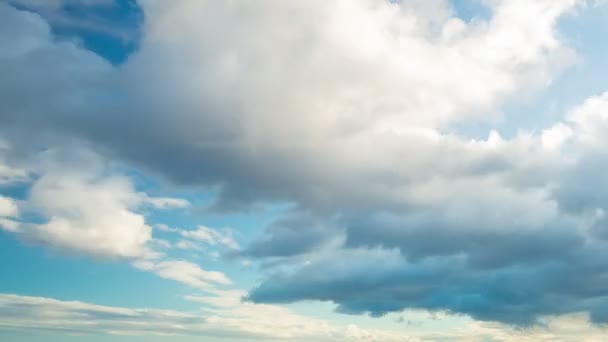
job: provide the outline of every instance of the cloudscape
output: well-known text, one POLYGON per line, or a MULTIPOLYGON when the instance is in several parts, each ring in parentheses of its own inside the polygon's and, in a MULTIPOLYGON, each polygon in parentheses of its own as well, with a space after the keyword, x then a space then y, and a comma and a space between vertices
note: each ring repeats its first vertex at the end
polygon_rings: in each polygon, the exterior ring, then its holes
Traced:
POLYGON ((12 342, 83 341, 227 341, 608 341, 608 1, 593 0, 0 0, 0 340, 12 342))

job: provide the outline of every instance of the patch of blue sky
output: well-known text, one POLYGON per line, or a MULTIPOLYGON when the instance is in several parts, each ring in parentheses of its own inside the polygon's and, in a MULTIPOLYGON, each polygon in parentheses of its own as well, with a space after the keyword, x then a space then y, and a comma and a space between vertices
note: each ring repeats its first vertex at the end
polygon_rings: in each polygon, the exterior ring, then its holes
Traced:
POLYGON ((42 16, 50 25, 53 32, 58 38, 78 41, 86 48, 101 56, 113 64, 119 64, 125 61, 131 53, 137 49, 140 36, 140 29, 143 22, 143 13, 135 0, 116 0, 108 5, 89 5, 77 2, 67 2, 59 8, 54 8, 50 6, 31 6, 29 2, 24 5, 17 2, 12 2, 15 7, 35 12, 42 16))
MULTIPOLYGON (((0 230, 0 269, 8 271, 0 273, 0 293, 14 293, 22 295, 47 297, 66 300, 76 300, 111 306, 168 308, 194 310, 201 305, 183 300, 184 295, 196 293, 195 289, 171 280, 162 279, 152 273, 140 271, 120 260, 100 260, 87 257, 59 253, 41 245, 24 243, 12 235, 0 230)), ((193 231, 202 225, 216 230, 231 229, 240 246, 246 246, 275 218, 290 207, 286 204, 268 205, 249 211, 234 213, 208 212, 204 210, 216 197, 215 192, 177 187, 132 169, 115 165, 110 168, 108 175, 124 175, 132 181, 136 190, 152 196, 180 198, 190 202, 190 207, 165 210, 145 209, 146 220, 149 225, 164 224, 170 227, 193 231)), ((255 267, 245 265, 239 260, 222 257, 229 249, 194 241, 200 248, 196 250, 182 250, 174 247, 164 251, 169 259, 190 261, 199 264, 203 269, 223 272, 232 280, 236 288, 248 288, 254 285, 257 276, 255 267)), ((19 199, 26 199, 30 186, 29 182, 0 188, 4 195, 19 199)), ((178 234, 155 229, 154 237, 176 244, 181 238, 178 234)), ((20 219, 29 222, 42 222, 43 218, 35 216, 35 213, 23 212, 20 219)))
POLYGON ((53 28, 58 35, 76 36, 81 40, 85 47, 93 51, 114 64, 119 64, 126 60, 131 53, 137 49, 139 38, 139 32, 143 18, 143 14, 141 10, 133 0, 118 0, 115 6, 103 7, 93 10, 81 7, 66 7, 66 13, 75 18, 83 18, 84 21, 90 21, 94 24, 90 27, 83 25, 58 25, 53 28))
MULTIPOLYGON (((152 224, 164 224, 170 227, 186 230, 196 230, 200 225, 220 231, 224 229, 229 229, 233 231, 235 240, 242 246, 246 246, 258 236, 267 224, 273 220, 285 210, 285 205, 273 205, 265 208, 248 212, 229 213, 213 212, 206 212, 195 206, 189 209, 180 209, 168 211, 152 211, 146 215, 148 220, 152 224)), ((189 260, 194 262, 209 270, 220 270, 228 276, 234 283, 236 287, 247 288, 252 287, 259 276, 254 267, 243 264, 242 260, 229 257, 230 250, 224 247, 208 245, 203 242, 193 241, 201 248, 197 250, 182 250, 175 248, 171 249, 169 255, 174 258, 189 260)), ((181 239, 179 235, 171 232, 165 232, 155 229, 155 237, 166 240, 174 244, 181 239)), ((187 198, 196 204, 196 199, 191 196, 187 198)))
POLYGON ((151 273, 136 270, 127 263, 97 260, 91 258, 60 253, 31 243, 23 243, 15 239, 13 235, 0 231, 0 270, 0 293, 10 293, 29 296, 47 297, 62 300, 76 300, 104 305, 136 308, 147 307, 166 309, 182 309, 191 308, 190 303, 181 300, 181 296, 189 293, 178 283, 161 279, 151 273))
POLYGON ((452 5, 454 9, 456 16, 464 21, 469 22, 477 20, 489 20, 492 15, 491 9, 485 4, 483 0, 452 0, 452 5))
MULTIPOLYGON (((190 207, 170 210, 150 210, 145 214, 148 224, 154 226, 160 224, 183 230, 196 230, 201 225, 219 231, 229 229, 234 233, 234 237, 241 247, 246 246, 261 234, 265 226, 293 206, 288 203, 280 203, 257 206, 251 210, 232 212, 221 212, 206 210, 218 196, 216 192, 199 188, 187 188, 173 185, 157 178, 147 177, 142 173, 133 169, 115 168, 114 171, 128 176, 133 182, 137 190, 152 196, 181 198, 189 201, 190 207)), ((207 244, 201 241, 192 241, 200 248, 196 249, 181 249, 173 247, 166 252, 171 259, 182 259, 197 263, 204 269, 224 272, 233 282, 235 287, 244 289, 252 287, 259 276, 255 266, 244 264, 242 260, 229 257, 231 250, 225 247, 207 244)), ((182 239, 180 235, 173 232, 166 232, 155 228, 153 237, 165 240, 174 245, 182 239)))

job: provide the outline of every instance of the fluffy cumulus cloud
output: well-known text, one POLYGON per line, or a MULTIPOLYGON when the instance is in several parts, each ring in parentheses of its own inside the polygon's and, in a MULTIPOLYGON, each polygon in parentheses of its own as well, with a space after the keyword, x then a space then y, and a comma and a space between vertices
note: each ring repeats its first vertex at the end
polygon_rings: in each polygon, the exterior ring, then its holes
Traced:
POLYGON ((135 190, 129 178, 116 175, 104 175, 99 159, 95 155, 77 150, 71 150, 73 157, 65 158, 54 151, 50 150, 39 155, 34 180, 30 185, 25 199, 19 202, 10 198, 0 197, 0 216, 4 217, 3 227, 26 240, 47 245, 57 249, 99 257, 122 258, 142 258, 154 256, 150 246, 152 239, 152 228, 147 224, 141 210, 145 205, 159 206, 165 208, 169 205, 184 206, 183 200, 160 198, 154 198, 135 190), (20 211, 37 216, 36 221, 18 217, 20 211))
MULTIPOLYGON (((335 1, 239 3, 221 4, 211 1, 141 2, 147 19, 140 48, 119 71, 109 71, 91 55, 77 58, 82 67, 74 68, 66 55, 40 88, 50 88, 67 98, 44 96, 29 108, 20 102, 10 107, 15 114, 4 115, 23 126, 44 125, 94 140, 120 157, 157 170, 179 182, 219 185, 221 193, 218 208, 232 207, 258 201, 295 200, 307 206, 364 205, 381 201, 396 205, 403 204, 391 190, 427 173, 434 163, 450 154, 451 144, 438 139, 434 126, 447 125, 465 117, 479 117, 520 89, 549 83, 552 73, 570 62, 572 52, 558 41, 553 33, 556 18, 574 5, 571 1, 497 1, 493 20, 466 23, 450 15, 449 3, 437 1, 433 10, 421 2, 335 1), (61 84, 64 79, 89 81, 94 91, 70 88, 73 82, 61 84), (354 185, 364 181, 370 183, 363 191, 354 185), (52 100, 63 105, 57 109, 46 103, 52 100), (108 83, 104 89, 94 88, 108 83)), ((50 55, 46 49, 90 55, 67 44, 56 46, 44 32, 44 23, 38 23, 42 32, 33 36, 45 42, 13 55, 4 65, 10 65, 8 76, 25 67, 23 55, 50 55)), ((13 92, 31 93, 31 80, 22 86, 10 85, 13 92)), ((24 79, 21 72, 13 78, 24 79)))
MULTIPOLYGON (((12 49, 0 49, 0 102, 0 133, 23 154, 36 148, 84 141, 104 156, 182 185, 218 190, 218 198, 209 211, 247 210, 266 203, 290 203, 290 211, 270 224, 259 238, 236 254, 255 259, 279 258, 281 268, 268 267, 262 282, 247 295, 252 302, 279 303, 309 300, 333 301, 340 312, 379 315, 410 308, 466 314, 477 319, 527 325, 551 315, 586 312, 593 322, 607 322, 607 184, 602 172, 607 164, 605 129, 608 125, 607 95, 593 97, 544 130, 532 132, 521 126, 518 135, 506 138, 494 129, 483 139, 472 139, 459 132, 458 125, 473 122, 493 123, 500 119, 502 104, 531 98, 576 60, 576 54, 560 37, 556 22, 585 1, 567 0, 500 0, 484 2, 492 15, 465 21, 455 15, 450 1, 315 0, 307 1, 181 1, 140 1, 145 18, 139 49, 117 68, 74 42, 57 39, 41 16, 0 4, 0 44, 12 49)), ((45 223, 23 223, 20 231, 71 250, 95 239, 98 253, 140 257, 151 230, 134 208, 145 203, 154 207, 183 206, 183 202, 165 199, 143 200, 123 178, 54 174, 40 177, 33 186, 30 202, 45 216, 45 223), (83 201, 83 186, 92 191, 87 201, 83 201)), ((139 260, 138 267, 201 288, 209 282, 225 284, 228 279, 184 262, 139 260)), ((232 236, 205 228, 179 233, 191 241, 238 247, 232 236)))
POLYGON ((131 186, 125 179, 114 177, 104 179, 63 173, 59 175, 45 175, 34 184, 31 193, 31 204, 48 219, 44 224, 24 224, 24 232, 32 238, 63 248, 107 256, 132 257, 144 254, 146 244, 151 238, 151 228, 145 224, 144 216, 130 211, 139 203, 131 186))
MULTIPOLYGON (((602 136, 589 128, 602 125, 608 106, 603 105, 603 96, 592 98, 565 116, 565 120, 542 132, 506 141, 494 133, 484 144, 496 153, 512 158, 509 163, 492 172, 448 179, 439 178, 415 184, 404 192, 416 207, 403 209, 385 208, 342 213, 336 220, 344 235, 344 249, 318 254, 312 249, 289 268, 277 270, 250 293, 249 299, 256 302, 284 303, 307 299, 336 302, 338 311, 349 313, 367 313, 378 316, 408 308, 419 308, 463 313, 478 319, 529 325, 548 315, 587 311, 595 323, 606 323, 605 278, 608 265, 602 261, 606 246, 606 191, 601 175, 606 162, 605 153, 597 148, 602 136), (538 161, 526 161, 522 148, 538 161)), ((331 230, 325 233, 329 238, 337 233, 331 230)))
POLYGON ((18 209, 17 205, 13 199, 2 196, 0 196, 0 217, 13 217, 18 215, 18 209))
MULTIPOLYGON (((116 174, 108 175, 107 167, 98 156, 86 150, 71 149, 67 155, 51 149, 41 153, 31 161, 32 168, 36 170, 25 199, 18 201, 9 197, 0 196, 0 228, 26 241, 44 245, 59 251, 102 258, 131 260, 135 268, 154 273, 163 278, 179 282, 194 288, 209 288, 212 284, 228 285, 232 282, 221 272, 204 270, 197 264, 182 260, 175 260, 160 251, 169 242, 153 238, 153 228, 146 223, 145 210, 176 209, 187 207, 189 202, 182 199, 163 197, 152 197, 135 189, 130 178, 116 174), (19 215, 21 211, 28 216, 35 216, 35 221, 19 215)), ((232 245, 231 235, 223 235, 205 227, 219 243, 232 245)))

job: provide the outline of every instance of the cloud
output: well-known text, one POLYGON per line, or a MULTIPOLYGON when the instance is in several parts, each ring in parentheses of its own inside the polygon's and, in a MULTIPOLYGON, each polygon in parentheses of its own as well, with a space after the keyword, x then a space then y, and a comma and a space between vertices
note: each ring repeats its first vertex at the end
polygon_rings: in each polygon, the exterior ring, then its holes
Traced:
MULTIPOLYGON (((605 239, 597 239, 605 220, 604 154, 605 95, 591 99, 566 118, 541 132, 527 132, 524 126, 516 136, 504 137, 495 129, 484 139, 473 140, 458 133, 458 124, 497 120, 502 104, 531 97, 574 62, 576 53, 566 46, 556 28, 557 21, 583 2, 571 0, 506 0, 489 2, 492 17, 465 22, 454 16, 448 2, 321 1, 293 2, 264 0, 253 2, 182 1, 176 2, 141 2, 146 17, 140 49, 118 68, 73 43, 56 41, 47 23, 40 16, 0 5, 3 44, 14 48, 0 50, 0 99, 4 106, 0 120, 0 131, 23 151, 69 141, 88 142, 107 157, 179 183, 219 191, 214 210, 240 210, 261 203, 291 203, 294 211, 277 219, 244 253, 254 257, 284 257, 291 267, 268 275, 248 296, 258 302, 288 302, 311 299, 336 302, 342 312, 379 315, 408 308, 451 311, 481 319, 521 324, 532 324, 545 315, 588 311, 593 322, 605 321, 605 239)), ((48 219, 45 240, 74 250, 68 231, 75 231, 88 242, 101 225, 131 227, 120 245, 100 244, 96 253, 137 256, 150 237, 150 229, 133 207, 132 188, 118 178, 77 178, 57 184, 71 196, 56 203, 46 200, 56 189, 41 183, 39 206, 48 219), (81 202, 83 188, 92 189, 94 205, 81 202), (95 220, 98 208, 109 209, 103 220, 95 220), (108 188, 118 195, 107 200, 108 188)), ((210 281, 208 272, 186 262, 148 261, 139 267, 200 288, 210 281)), ((187 236, 209 243, 233 244, 217 231, 202 227, 187 236)), ((156 200, 156 206, 169 204, 164 200, 156 200)))
POLYGON ((119 174, 109 174, 107 167, 99 157, 83 147, 72 149, 50 149, 32 156, 28 162, 31 175, 30 183, 19 183, 27 189, 26 197, 18 202, 11 198, 0 196, 0 214, 3 218, 2 226, 25 240, 45 245, 57 250, 103 258, 124 258, 129 259, 150 257, 155 255, 152 246, 152 229, 147 223, 142 211, 148 205, 160 209, 167 209, 186 206, 188 202, 180 199, 151 197, 145 193, 136 191, 129 178, 119 174), (20 217, 21 210, 26 214, 20 217))
POLYGON ((340 231, 334 227, 331 218, 320 219, 309 213, 297 212, 291 212, 281 216, 277 219, 269 224, 264 230, 263 234, 254 241, 245 249, 237 254, 244 257, 262 258, 269 257, 288 257, 300 255, 315 249, 320 249, 334 241, 339 245, 341 236, 340 231))
POLYGON ((142 270, 153 272, 162 278, 174 280, 196 288, 200 288, 205 289, 210 288, 212 284, 230 285, 231 281, 223 273, 215 271, 206 271, 202 269, 194 263, 182 260, 168 260, 159 262, 143 260, 140 260, 133 263, 134 266, 142 270))
POLYGON ((584 103, 577 107, 569 113, 567 120, 574 126, 578 133, 577 138, 581 144, 589 145, 593 147, 601 148, 605 146, 608 142, 604 133, 608 127, 608 91, 606 93, 588 98, 584 103))
POLYGON ((161 231, 179 234, 183 239, 176 244, 176 247, 184 249, 200 249, 200 242, 210 247, 217 246, 226 247, 237 251, 240 247, 234 236, 235 234, 233 230, 228 228, 220 229, 216 229, 200 225, 195 229, 191 230, 167 227, 167 225, 161 224, 155 226, 161 231))
MULTIPOLYGON (((208 288, 215 284, 227 285, 232 283, 223 273, 203 270, 196 264, 180 260, 171 260, 156 249, 168 247, 166 242, 152 238, 152 230, 141 211, 148 206, 157 209, 181 208, 190 204, 186 200, 165 197, 157 198, 136 190, 128 177, 115 174, 108 174, 109 170, 100 157, 84 148, 69 150, 48 150, 33 158, 31 167, 35 174, 26 199, 17 204, 13 199, 0 196, 0 227, 27 241, 42 244, 59 251, 104 258, 132 260, 136 268, 154 273, 163 278, 177 281, 196 288, 208 288), (38 219, 30 221, 19 217, 20 206, 28 215, 35 215, 38 219)), ((216 243, 232 244, 231 235, 218 234, 212 236, 217 239, 216 243)))
POLYGON ((0 195, 0 217, 14 217, 18 216, 19 212, 18 206, 17 205, 13 199, 5 197, 0 195))
MULTIPOLYGON (((100 257, 123 258, 132 258, 142 256, 149 252, 147 246, 151 239, 151 228, 146 224, 144 216, 136 212, 142 201, 142 194, 136 192, 128 178, 117 176, 106 176, 96 166, 86 167, 81 166, 71 169, 70 165, 58 160, 49 152, 49 164, 37 170, 38 176, 30 186, 27 198, 21 205, 27 211, 39 217, 38 221, 15 221, 17 225, 15 232, 22 238, 47 245, 57 249, 100 257)), ((87 155, 83 161, 96 163, 95 156, 87 155)))
POLYGON ((0 186, 6 186, 24 182, 28 181, 28 171, 20 166, 14 165, 7 160, 7 152, 11 149, 8 143, 4 141, 0 140, 0 186))
POLYGON ((233 249, 238 249, 240 244, 235 240, 233 231, 229 229, 217 230, 204 226, 200 226, 195 230, 183 230, 179 233, 185 238, 206 243, 210 245, 219 245, 227 247, 233 249))
POLYGON ((310 262, 287 271, 277 272, 251 291, 247 299, 255 302, 268 303, 288 303, 300 300, 332 301, 337 304, 337 311, 350 314, 368 313, 376 317, 406 309, 420 309, 465 314, 479 320, 500 322, 519 325, 540 324, 543 316, 576 312, 590 311, 592 320, 597 323, 603 322, 605 302, 602 292, 603 280, 598 268, 604 268, 592 256, 598 257, 600 245, 578 253, 585 254, 558 260, 548 260, 543 262, 481 269, 472 267, 460 256, 426 258, 421 261, 406 261, 397 250, 369 249, 345 250, 318 257, 312 257, 310 262))
MULTIPOLYGON (((309 262, 301 263, 301 258, 295 259, 291 268, 276 269, 248 295, 254 302, 285 303, 311 299, 336 303, 340 312, 378 316, 411 308, 435 310, 466 314, 478 320, 504 322, 519 325, 539 324, 542 316, 587 311, 594 323, 606 323, 603 274, 608 270, 608 264, 600 260, 606 247, 605 232, 606 191, 601 175, 606 160, 589 137, 588 129, 577 120, 568 120, 538 134, 507 140, 495 136, 482 143, 494 151, 502 150, 510 155, 524 146, 541 160, 554 165, 556 172, 546 173, 534 163, 522 169, 527 171, 523 180, 518 169, 504 169, 500 172, 470 177, 436 178, 428 182, 419 182, 403 192, 413 206, 406 209, 374 209, 342 214, 335 224, 346 230, 344 248, 318 254, 318 249, 310 248, 305 256, 309 262), (566 133, 556 152, 553 144, 546 144, 547 132, 555 133, 555 127, 566 133), (534 181, 536 171, 546 176, 543 182, 534 181)), ((603 112, 607 107, 597 106, 597 98, 592 98, 573 110, 575 118, 582 113, 588 119, 603 112), (588 111, 590 102, 594 111, 588 111)), ((526 157, 516 157, 520 168, 526 157)))
POLYGON ((147 204, 148 204, 157 209, 166 209, 185 208, 191 205, 187 200, 183 199, 176 198, 156 197, 149 197, 142 193, 142 201, 147 204))
POLYGON ((132 211, 138 204, 134 190, 128 180, 118 177, 99 178, 95 176, 67 174, 50 174, 42 177, 34 183, 31 190, 30 199, 32 206, 40 213, 46 217, 46 222, 41 224, 24 224, 23 231, 30 238, 57 247, 95 255, 111 257, 136 257, 146 253, 146 244, 151 240, 151 228, 146 224, 143 216, 132 211))
POLYGON ((192 241, 185 240, 181 240, 174 244, 176 248, 187 250, 202 250, 202 247, 198 244, 192 241))
POLYGON ((19 295, 2 294, 0 298, 0 315, 3 321, 0 325, 4 328, 23 329, 32 329, 50 331, 77 333, 97 333, 130 335, 134 334, 149 334, 153 335, 183 333, 186 329, 180 329, 179 325, 188 325, 192 327, 204 324, 205 318, 198 315, 167 310, 139 309, 134 309, 104 306, 75 301, 61 301, 49 298, 18 296, 19 295))
MULTIPOLYGON (((325 321, 306 317, 296 314, 285 308, 266 305, 242 305, 238 302, 231 302, 230 298, 239 293, 235 292, 216 293, 216 304, 220 302, 229 303, 221 309, 194 313, 165 310, 110 307, 75 301, 61 301, 49 298, 31 297, 4 294, 0 295, 0 329, 25 330, 38 330, 86 334, 106 334, 128 336, 192 336, 212 338, 237 338, 249 340, 266 340, 271 339, 295 341, 344 341, 345 336, 348 340, 359 341, 349 331, 355 329, 354 326, 347 329, 338 325, 334 326, 325 321)), ((404 336, 400 334, 390 334, 356 328, 372 338, 382 338, 386 341, 402 341, 404 336)), ((188 299, 198 301, 207 301, 203 298, 189 297, 188 299)))
POLYGON ((474 322, 469 322, 454 329, 447 327, 443 333, 409 327, 408 332, 386 331, 364 328, 353 324, 347 325, 333 324, 323 320, 307 318, 285 308, 267 305, 242 304, 238 300, 239 291, 228 292, 218 292, 208 296, 190 296, 185 298, 205 306, 202 312, 186 312, 145 308, 130 308, 112 307, 76 301, 63 301, 49 298, 20 296, 8 294, 0 294, 0 330, 60 332, 78 334, 85 338, 91 335, 107 334, 115 336, 145 337, 166 336, 173 338, 180 336, 195 336, 199 338, 233 338, 251 340, 320 341, 324 342, 351 341, 410 341, 471 340, 479 339, 503 341, 537 341, 543 339, 557 341, 601 340, 605 335, 605 329, 589 325, 588 317, 582 314, 546 318, 545 326, 532 329, 514 329, 505 325, 474 322))
MULTIPOLYGON (((94 69, 96 61, 79 57, 82 68, 66 77, 73 80, 89 76, 108 87, 77 93, 58 84, 40 84, 70 97, 80 95, 72 107, 57 109, 47 104, 47 97, 38 98, 34 109, 15 104, 24 113, 14 118, 18 126, 48 125, 50 130, 64 132, 94 141, 115 156, 160 172, 176 182, 219 186, 218 208, 238 207, 258 201, 291 200, 308 207, 338 207, 352 202, 381 201, 396 202, 385 191, 389 181, 408 183, 412 172, 424 170, 426 161, 443 157, 433 144, 435 129, 474 115, 485 114, 510 97, 532 85, 542 85, 551 80, 553 71, 568 64, 570 51, 557 40, 553 27, 558 17, 574 6, 574 1, 496 1, 493 20, 465 23, 450 15, 450 8, 443 2, 431 11, 428 6, 369 1, 352 2, 335 0, 302 4, 268 1, 255 4, 218 4, 212 1, 186 1, 168 4, 153 2, 142 4, 146 19, 141 47, 116 74, 94 69), (413 160, 395 165, 395 155, 408 156, 413 160), (367 182, 372 189, 357 191, 356 183, 367 182), (193 13, 205 15, 205 20, 192 17, 193 13), (105 98, 113 98, 110 109, 105 98), (224 32, 218 40, 215 32, 224 32)), ((22 57, 8 60, 13 70, 24 69, 22 57)), ((31 93, 32 82, 25 83, 25 89, 12 85, 20 94, 31 93)), ((56 70, 69 66, 69 58, 60 58, 56 70)), ((61 78, 49 75, 47 83, 60 83, 61 78)), ((44 52, 47 44, 32 51, 44 52)))

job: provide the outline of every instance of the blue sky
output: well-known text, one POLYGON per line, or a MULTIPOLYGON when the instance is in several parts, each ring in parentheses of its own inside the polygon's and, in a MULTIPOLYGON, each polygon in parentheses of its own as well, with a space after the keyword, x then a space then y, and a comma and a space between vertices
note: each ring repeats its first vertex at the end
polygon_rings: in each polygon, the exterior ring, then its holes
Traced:
POLYGON ((602 340, 608 320, 608 248, 608 183, 602 175, 608 163, 608 67, 607 63, 608 5, 600 0, 460 0, 258 1, 4 0, 0 2, 0 226, 0 340, 15 341, 374 341, 443 341, 602 340))

